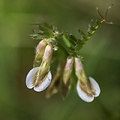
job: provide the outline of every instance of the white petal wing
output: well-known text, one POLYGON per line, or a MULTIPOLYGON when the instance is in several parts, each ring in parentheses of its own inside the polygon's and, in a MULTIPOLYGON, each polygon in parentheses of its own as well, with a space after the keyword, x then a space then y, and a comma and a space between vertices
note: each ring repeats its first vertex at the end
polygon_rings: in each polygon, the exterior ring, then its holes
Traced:
POLYGON ((43 83, 38 86, 34 87, 34 90, 38 92, 45 90, 50 84, 51 82, 52 76, 50 70, 47 77, 43 82, 41 82, 43 83))
POLYGON ((79 80, 77 83, 77 91, 80 98, 86 102, 92 102, 94 100, 94 96, 92 97, 89 96, 81 89, 79 84, 80 84, 79 80))
POLYGON ((92 87, 93 85, 93 89, 94 89, 96 94, 93 96, 98 97, 100 93, 100 88, 97 82, 91 77, 89 77, 89 79, 91 83, 92 87))
POLYGON ((41 67, 36 67, 32 69, 31 69, 27 75, 26 80, 26 86, 30 89, 32 89, 34 86, 34 80, 36 73, 39 69, 41 67))

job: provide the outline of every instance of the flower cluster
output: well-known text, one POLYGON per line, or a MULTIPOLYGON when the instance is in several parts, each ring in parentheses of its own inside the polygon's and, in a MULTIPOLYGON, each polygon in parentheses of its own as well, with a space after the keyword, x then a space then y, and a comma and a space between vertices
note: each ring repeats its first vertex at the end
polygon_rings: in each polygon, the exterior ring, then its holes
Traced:
POLYGON ((81 99, 87 102, 92 102, 94 99, 94 97, 98 97, 100 93, 100 88, 97 82, 91 77, 87 77, 84 70, 79 53, 80 49, 82 48, 95 32, 102 23, 105 22, 109 24, 113 24, 113 22, 110 22, 106 21, 107 14, 109 10, 113 5, 110 5, 107 10, 104 18, 100 13, 98 7, 96 8, 99 15, 102 19, 102 21, 95 20, 91 20, 90 25, 89 23, 88 29, 86 35, 80 28, 78 31, 80 35, 80 38, 77 38, 73 35, 67 32, 61 31, 63 32, 59 32, 55 26, 51 24, 51 25, 45 24, 47 23, 41 24, 39 24, 39 30, 33 30, 34 34, 29 35, 34 39, 36 39, 41 40, 38 45, 36 49, 36 52, 34 61, 33 65, 33 69, 30 70, 26 78, 26 86, 30 89, 34 88, 33 89, 38 92, 45 90, 47 87, 46 97, 48 98, 59 91, 64 99, 68 94, 70 89, 73 84, 76 84, 76 89, 78 94, 81 99), (50 68, 53 55, 57 58, 59 58, 58 62, 59 64, 57 68, 56 69, 56 73, 52 73, 50 68), (72 76, 76 75, 77 79, 77 81, 76 82, 72 76), (62 54, 59 53, 59 48, 64 53, 62 54), (55 52, 53 51, 58 51, 56 55, 54 54, 55 52), (53 80, 52 78, 53 75, 53 80))
POLYGON ((95 97, 99 96, 100 92, 100 88, 97 82, 91 77, 87 78, 81 62, 81 58, 79 57, 68 56, 65 63, 65 60, 62 61, 59 65, 57 69, 56 73, 53 77, 53 80, 50 68, 53 51, 53 46, 49 41, 48 39, 42 39, 44 40, 40 41, 36 49, 36 53, 33 65, 33 69, 30 70, 26 78, 26 86, 30 89, 34 88, 35 91, 39 92, 44 90, 48 87, 46 95, 47 99, 48 98, 52 95, 60 91, 64 99, 66 97, 72 85, 71 76, 73 72, 73 68, 75 68, 75 74, 78 80, 77 79, 76 87, 79 97, 83 100, 87 102, 89 102, 93 101, 94 97, 95 97))

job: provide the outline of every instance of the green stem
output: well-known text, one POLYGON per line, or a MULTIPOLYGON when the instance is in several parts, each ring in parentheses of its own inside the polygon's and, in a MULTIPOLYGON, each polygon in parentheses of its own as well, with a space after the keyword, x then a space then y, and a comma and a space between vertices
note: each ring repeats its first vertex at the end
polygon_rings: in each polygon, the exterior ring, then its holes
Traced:
POLYGON ((69 55, 69 53, 67 49, 61 44, 62 43, 58 41, 60 40, 57 40, 58 44, 59 47, 64 51, 67 56, 69 55))
POLYGON ((97 25, 92 31, 92 33, 90 29, 89 29, 87 34, 81 41, 81 46, 79 47, 79 51, 86 43, 92 36, 98 28, 105 20, 101 20, 103 21, 100 21, 99 25, 98 23, 97 25))

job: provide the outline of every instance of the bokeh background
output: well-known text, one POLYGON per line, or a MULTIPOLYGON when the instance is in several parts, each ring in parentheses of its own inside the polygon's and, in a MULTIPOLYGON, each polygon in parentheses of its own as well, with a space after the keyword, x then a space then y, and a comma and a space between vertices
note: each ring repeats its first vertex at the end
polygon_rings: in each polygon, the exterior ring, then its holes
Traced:
POLYGON ((120 120, 120 13, 120 0, 18 0, 0 0, 0 120, 97 120, 120 120), (101 93, 99 97, 95 99, 92 103, 87 103, 81 100, 78 96, 75 90, 71 90, 69 95, 64 101, 59 94, 55 95, 49 100, 45 99, 45 91, 38 93, 32 90, 27 89, 25 83, 25 79, 28 72, 32 67, 33 60, 34 58, 35 48, 39 41, 35 40, 29 38, 29 35, 36 26, 30 24, 39 23, 45 20, 49 23, 55 23, 59 30, 63 30, 68 31, 75 35, 79 37, 77 30, 80 28, 85 32, 91 19, 102 19, 97 15, 96 8, 98 4, 100 8, 100 12, 104 15, 107 8, 112 2, 115 6, 109 11, 108 16, 108 21, 113 21, 118 24, 111 25, 103 23, 100 27, 87 43, 81 50, 80 52, 84 59, 84 67, 86 72, 88 76, 94 77, 99 84, 101 88, 101 93))

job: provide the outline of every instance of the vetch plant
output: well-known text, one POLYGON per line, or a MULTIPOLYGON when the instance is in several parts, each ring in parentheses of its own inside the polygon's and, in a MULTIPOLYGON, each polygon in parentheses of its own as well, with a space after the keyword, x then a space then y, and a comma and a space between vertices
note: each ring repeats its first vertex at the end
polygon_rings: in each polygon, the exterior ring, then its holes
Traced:
POLYGON ((94 100, 94 98, 99 96, 100 92, 100 88, 97 82, 91 77, 87 77, 81 61, 82 61, 82 58, 79 53, 80 50, 86 43, 91 37, 101 24, 104 22, 111 24, 114 22, 110 22, 106 21, 106 19, 108 11, 112 6, 113 5, 109 6, 104 17, 99 13, 98 7, 96 8, 98 13, 102 19, 102 21, 95 20, 91 20, 91 21, 88 27, 87 34, 86 34, 81 30, 77 30, 80 34, 80 38, 79 39, 77 38, 73 35, 67 32, 59 32, 57 28, 53 25, 49 25, 45 23, 43 24, 39 24, 39 28, 40 29, 32 31, 35 32, 29 36, 33 38, 33 39, 37 39, 41 41, 37 45, 36 50, 35 58, 33 63, 33 67, 29 72, 27 75, 26 80, 26 86, 30 89, 34 88, 33 89, 38 92, 40 92, 46 89, 47 87, 46 98, 48 98, 52 96, 52 95, 57 93, 59 91, 64 99, 68 94, 73 84, 77 85, 76 86, 76 89, 78 94, 81 99, 87 102, 90 102, 94 100), (77 81, 72 78, 72 74, 76 75, 77 81), (61 55, 60 56, 60 52, 62 51, 61 55), (56 63, 58 67, 55 66, 56 63), (51 68, 53 67, 54 69, 51 68))

